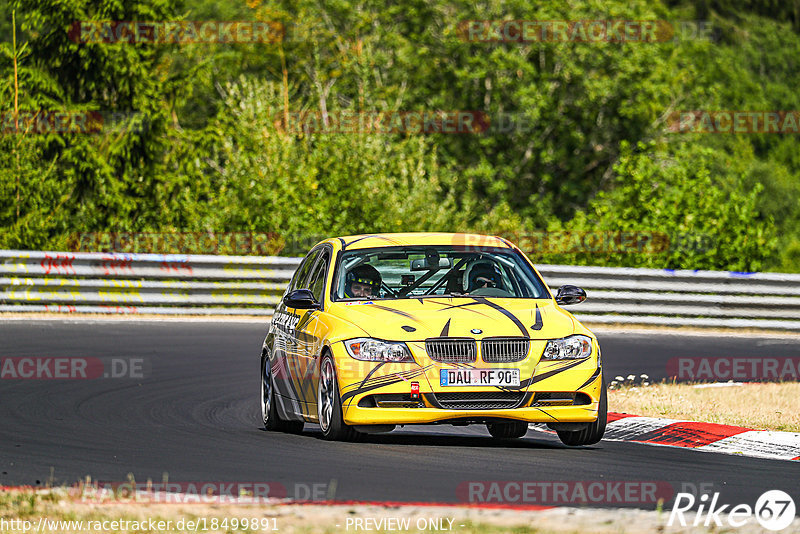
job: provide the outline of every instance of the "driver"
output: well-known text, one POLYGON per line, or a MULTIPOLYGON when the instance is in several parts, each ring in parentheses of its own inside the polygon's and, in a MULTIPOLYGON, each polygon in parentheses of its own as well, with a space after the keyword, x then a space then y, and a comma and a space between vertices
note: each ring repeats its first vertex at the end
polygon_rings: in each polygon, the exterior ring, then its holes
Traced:
POLYGON ((372 298, 378 296, 381 285, 382 278, 378 270, 370 265, 362 264, 349 271, 346 276, 345 293, 345 298, 372 298))
POLYGON ((472 264, 467 270, 465 278, 468 280, 467 294, 482 288, 502 288, 501 274, 496 264, 489 261, 479 261, 472 264))

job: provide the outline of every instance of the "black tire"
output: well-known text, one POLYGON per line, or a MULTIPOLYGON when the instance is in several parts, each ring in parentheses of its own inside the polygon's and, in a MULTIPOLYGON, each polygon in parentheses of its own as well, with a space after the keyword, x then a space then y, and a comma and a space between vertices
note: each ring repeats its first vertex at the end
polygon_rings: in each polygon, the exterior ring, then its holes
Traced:
POLYGON ((557 431, 558 436, 562 443, 569 446, 580 446, 591 445, 599 442, 602 438, 606 429, 607 419, 607 393, 605 383, 601 381, 602 387, 598 410, 598 417, 596 421, 591 423, 587 423, 583 430, 573 431, 557 431))
POLYGON ((278 413, 275 398, 274 385, 269 358, 266 355, 262 357, 261 366, 261 397, 260 402, 261 406, 262 420, 265 429, 269 431, 285 432, 290 433, 301 433, 304 426, 304 421, 288 421, 281 418, 278 413))
POLYGON ((329 353, 325 353, 320 363, 319 381, 317 395, 317 402, 319 422, 323 438, 330 441, 357 441, 364 435, 345 423, 344 424, 334 360, 329 353))
POLYGON ((519 438, 525 436, 528 430, 528 423, 523 421, 509 421, 511 422, 495 423, 487 423, 487 429, 492 436, 501 439, 510 439, 519 438))

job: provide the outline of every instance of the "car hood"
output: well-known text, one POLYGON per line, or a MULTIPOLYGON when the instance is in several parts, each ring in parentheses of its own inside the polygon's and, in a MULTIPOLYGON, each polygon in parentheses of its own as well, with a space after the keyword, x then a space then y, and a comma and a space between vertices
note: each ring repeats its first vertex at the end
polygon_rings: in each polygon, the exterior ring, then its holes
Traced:
POLYGON ((481 338, 495 336, 523 336, 538 339, 564 337, 575 332, 576 324, 571 315, 557 306, 551 299, 536 300, 483 297, 430 298, 341 302, 331 304, 326 311, 363 329, 369 336, 385 340, 402 341, 420 341, 430 337, 448 336, 481 338))

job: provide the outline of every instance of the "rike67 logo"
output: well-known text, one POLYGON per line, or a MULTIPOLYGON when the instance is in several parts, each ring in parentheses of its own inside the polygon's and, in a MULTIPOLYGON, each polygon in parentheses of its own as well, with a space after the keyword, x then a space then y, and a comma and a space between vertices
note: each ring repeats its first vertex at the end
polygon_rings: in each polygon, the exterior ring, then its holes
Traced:
POLYGON ((681 527, 687 526, 687 521, 683 514, 689 511, 697 504, 697 511, 691 526, 702 525, 708 527, 713 524, 718 527, 730 526, 735 528, 743 526, 752 521, 753 515, 762 528, 772 531, 781 531, 790 525, 794 519, 796 511, 795 503, 791 496, 782 490, 769 490, 760 496, 753 507, 747 504, 739 504, 731 508, 729 504, 719 505, 719 492, 714 493, 710 498, 708 494, 702 494, 698 500, 692 493, 678 493, 666 526, 673 526, 676 520, 681 527))

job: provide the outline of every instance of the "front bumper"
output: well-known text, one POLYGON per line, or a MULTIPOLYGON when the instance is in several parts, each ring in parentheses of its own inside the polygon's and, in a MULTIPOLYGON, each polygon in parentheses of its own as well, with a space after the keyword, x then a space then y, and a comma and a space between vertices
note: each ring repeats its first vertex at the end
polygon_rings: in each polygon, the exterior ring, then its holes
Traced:
POLYGON ((454 366, 433 361, 415 351, 416 364, 385 364, 355 361, 345 351, 340 342, 332 347, 336 359, 344 422, 351 425, 392 424, 430 424, 442 422, 482 422, 501 419, 546 423, 565 422, 591 422, 596 421, 601 391, 603 386, 596 348, 592 357, 582 360, 575 360, 538 362, 538 356, 534 360, 504 365, 520 367, 520 388, 478 387, 442 387, 437 380, 441 368, 455 368, 454 366), (460 394, 466 399, 476 397, 481 393, 498 396, 515 394, 520 400, 511 407, 495 408, 448 408, 438 401, 442 396, 457 400, 460 394), (540 398, 551 396, 562 397, 570 393, 575 399, 572 403, 562 400, 550 401, 540 398), (411 399, 412 383, 419 384, 420 399, 411 399), (384 402, 379 407, 374 399, 388 399, 408 401, 384 402), (416 407, 398 407, 397 404, 416 407))
POLYGON ((481 422, 497 419, 506 419, 530 422, 550 423, 559 422, 594 422, 597 418, 597 402, 591 405, 550 408, 521 408, 501 410, 452 410, 433 408, 361 408, 357 406, 348 407, 345 412, 344 419, 347 424, 354 425, 387 424, 430 424, 442 422, 481 422))

